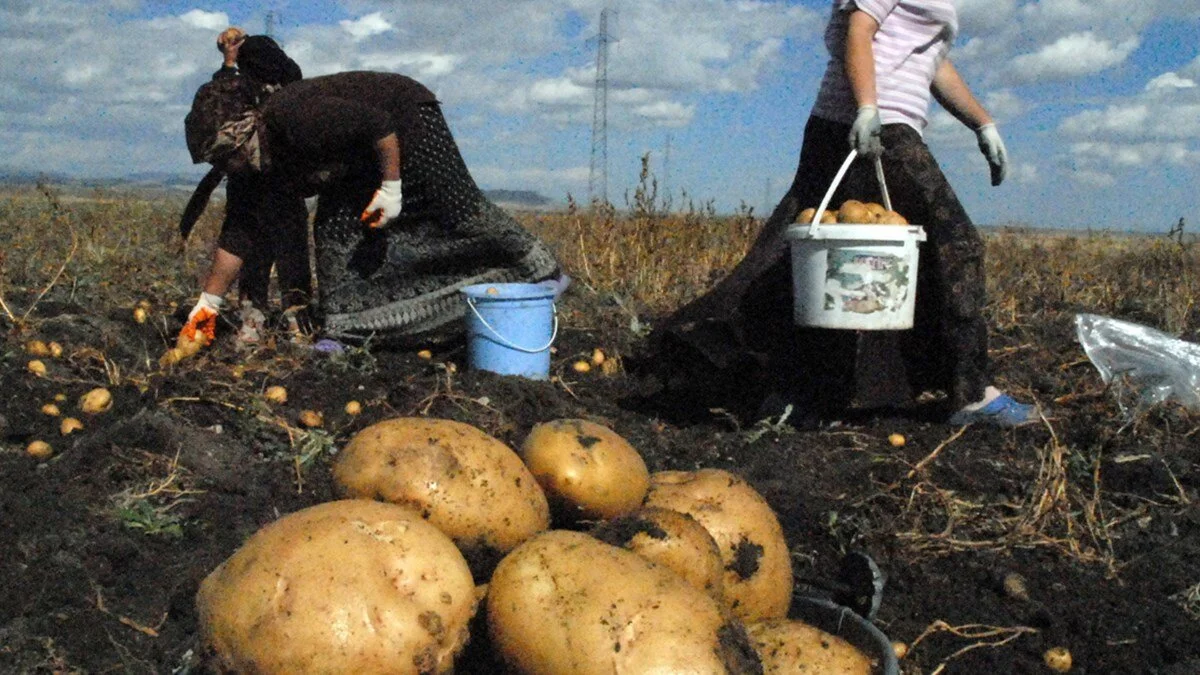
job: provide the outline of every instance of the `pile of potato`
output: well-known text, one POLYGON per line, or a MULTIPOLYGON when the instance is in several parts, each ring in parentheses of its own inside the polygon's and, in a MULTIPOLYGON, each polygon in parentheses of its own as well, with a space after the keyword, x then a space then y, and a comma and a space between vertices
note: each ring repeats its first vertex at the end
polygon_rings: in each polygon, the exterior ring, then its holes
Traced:
MULTIPOLYGON (((852 199, 846 201, 836 210, 824 210, 818 220, 819 224, 867 224, 890 225, 909 225, 908 221, 904 216, 877 203, 860 201, 852 199)), ((803 210, 796 219, 797 223, 806 225, 811 224, 816 213, 816 209, 811 207, 803 210)))
POLYGON ((346 499, 295 512, 263 528, 204 580, 197 597, 203 641, 216 668, 230 671, 268 673, 315 672, 449 673, 467 642, 486 647, 509 671, 521 673, 870 673, 875 664, 846 641, 786 617, 794 587, 789 551, 778 520, 762 496, 737 475, 719 470, 649 472, 638 451, 612 430, 584 419, 556 420, 535 426, 517 451, 476 428, 450 419, 396 418, 361 430, 338 455, 333 476, 346 499))

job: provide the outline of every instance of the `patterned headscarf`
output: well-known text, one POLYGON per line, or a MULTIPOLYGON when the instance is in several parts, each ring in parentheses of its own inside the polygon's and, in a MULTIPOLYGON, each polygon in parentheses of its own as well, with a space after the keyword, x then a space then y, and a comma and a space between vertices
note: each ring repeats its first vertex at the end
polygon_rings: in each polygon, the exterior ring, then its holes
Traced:
POLYGON ((227 156, 251 139, 258 127, 259 115, 255 105, 255 97, 238 77, 213 80, 200 87, 194 98, 191 110, 185 118, 185 132, 187 145, 194 163, 212 162, 227 156))

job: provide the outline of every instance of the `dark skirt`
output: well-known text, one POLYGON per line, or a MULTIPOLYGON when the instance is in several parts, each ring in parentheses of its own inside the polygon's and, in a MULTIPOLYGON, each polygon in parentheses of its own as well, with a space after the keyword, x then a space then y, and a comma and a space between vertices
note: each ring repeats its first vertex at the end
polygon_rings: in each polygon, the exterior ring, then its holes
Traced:
MULTIPOLYGON (((886 125, 883 130, 883 165, 894 209, 926 230, 928 241, 921 246, 915 322, 913 330, 863 332, 802 328, 793 325, 790 248, 784 234, 803 208, 817 207, 849 151, 847 126, 817 118, 809 118, 795 180, 743 260, 713 289, 665 319, 647 343, 664 389, 663 396, 673 401, 694 400, 697 406, 728 409, 748 418, 779 411, 783 404, 792 404, 795 418, 835 417, 854 404, 867 407, 905 403, 913 393, 943 391, 952 410, 980 399, 987 381, 987 333, 982 311, 985 300, 984 243, 919 134, 907 125, 886 125)), ((836 209, 845 199, 882 202, 872 163, 856 160, 832 198, 830 208, 836 209)))
POLYGON ((500 208, 488 201, 472 179, 437 104, 419 105, 415 128, 402 135, 403 212, 383 229, 368 229, 359 218, 378 186, 376 177, 344 178, 320 190, 314 228, 319 308, 326 332, 332 336, 363 337, 371 334, 414 335, 438 329, 461 318, 466 308, 458 290, 470 284, 538 281, 557 275, 558 263, 549 249, 500 208))

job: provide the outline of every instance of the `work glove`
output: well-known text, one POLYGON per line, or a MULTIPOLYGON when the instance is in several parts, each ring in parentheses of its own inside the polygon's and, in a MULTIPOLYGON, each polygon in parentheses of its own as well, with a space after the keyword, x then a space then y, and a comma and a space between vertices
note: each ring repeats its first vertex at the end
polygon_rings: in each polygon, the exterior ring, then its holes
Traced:
POLYGON ((373 228, 381 227, 400 214, 403 206, 402 200, 401 179, 389 181, 383 181, 380 187, 375 193, 371 201, 361 215, 361 220, 373 228))
POLYGON ((215 338, 216 322, 224 302, 223 298, 213 294, 201 293, 199 300, 190 312, 187 321, 181 331, 177 343, 200 343, 202 347, 212 342, 215 338))
POLYGON ((990 167, 991 183, 994 187, 1000 185, 1006 176, 1008 161, 1006 148, 995 123, 988 123, 977 129, 976 133, 980 150, 986 157, 990 167))
POLYGON ((883 146, 881 141, 882 125, 877 106, 868 104, 859 107, 856 118, 852 125, 849 140, 851 147, 864 157, 872 159, 881 155, 883 151, 883 146))

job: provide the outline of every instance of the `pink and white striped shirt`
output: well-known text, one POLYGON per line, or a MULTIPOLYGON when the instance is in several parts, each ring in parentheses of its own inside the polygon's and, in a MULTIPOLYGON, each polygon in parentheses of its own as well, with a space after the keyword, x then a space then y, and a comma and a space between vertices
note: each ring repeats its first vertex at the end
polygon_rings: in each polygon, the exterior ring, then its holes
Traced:
POLYGON ((957 14, 952 0, 833 0, 832 15, 824 36, 830 58, 812 114, 817 117, 852 125, 858 108, 845 71, 844 57, 849 16, 856 9, 864 11, 876 20, 880 27, 873 40, 878 105, 882 124, 904 123, 922 132, 927 123, 933 77, 946 56, 958 29, 957 14))

